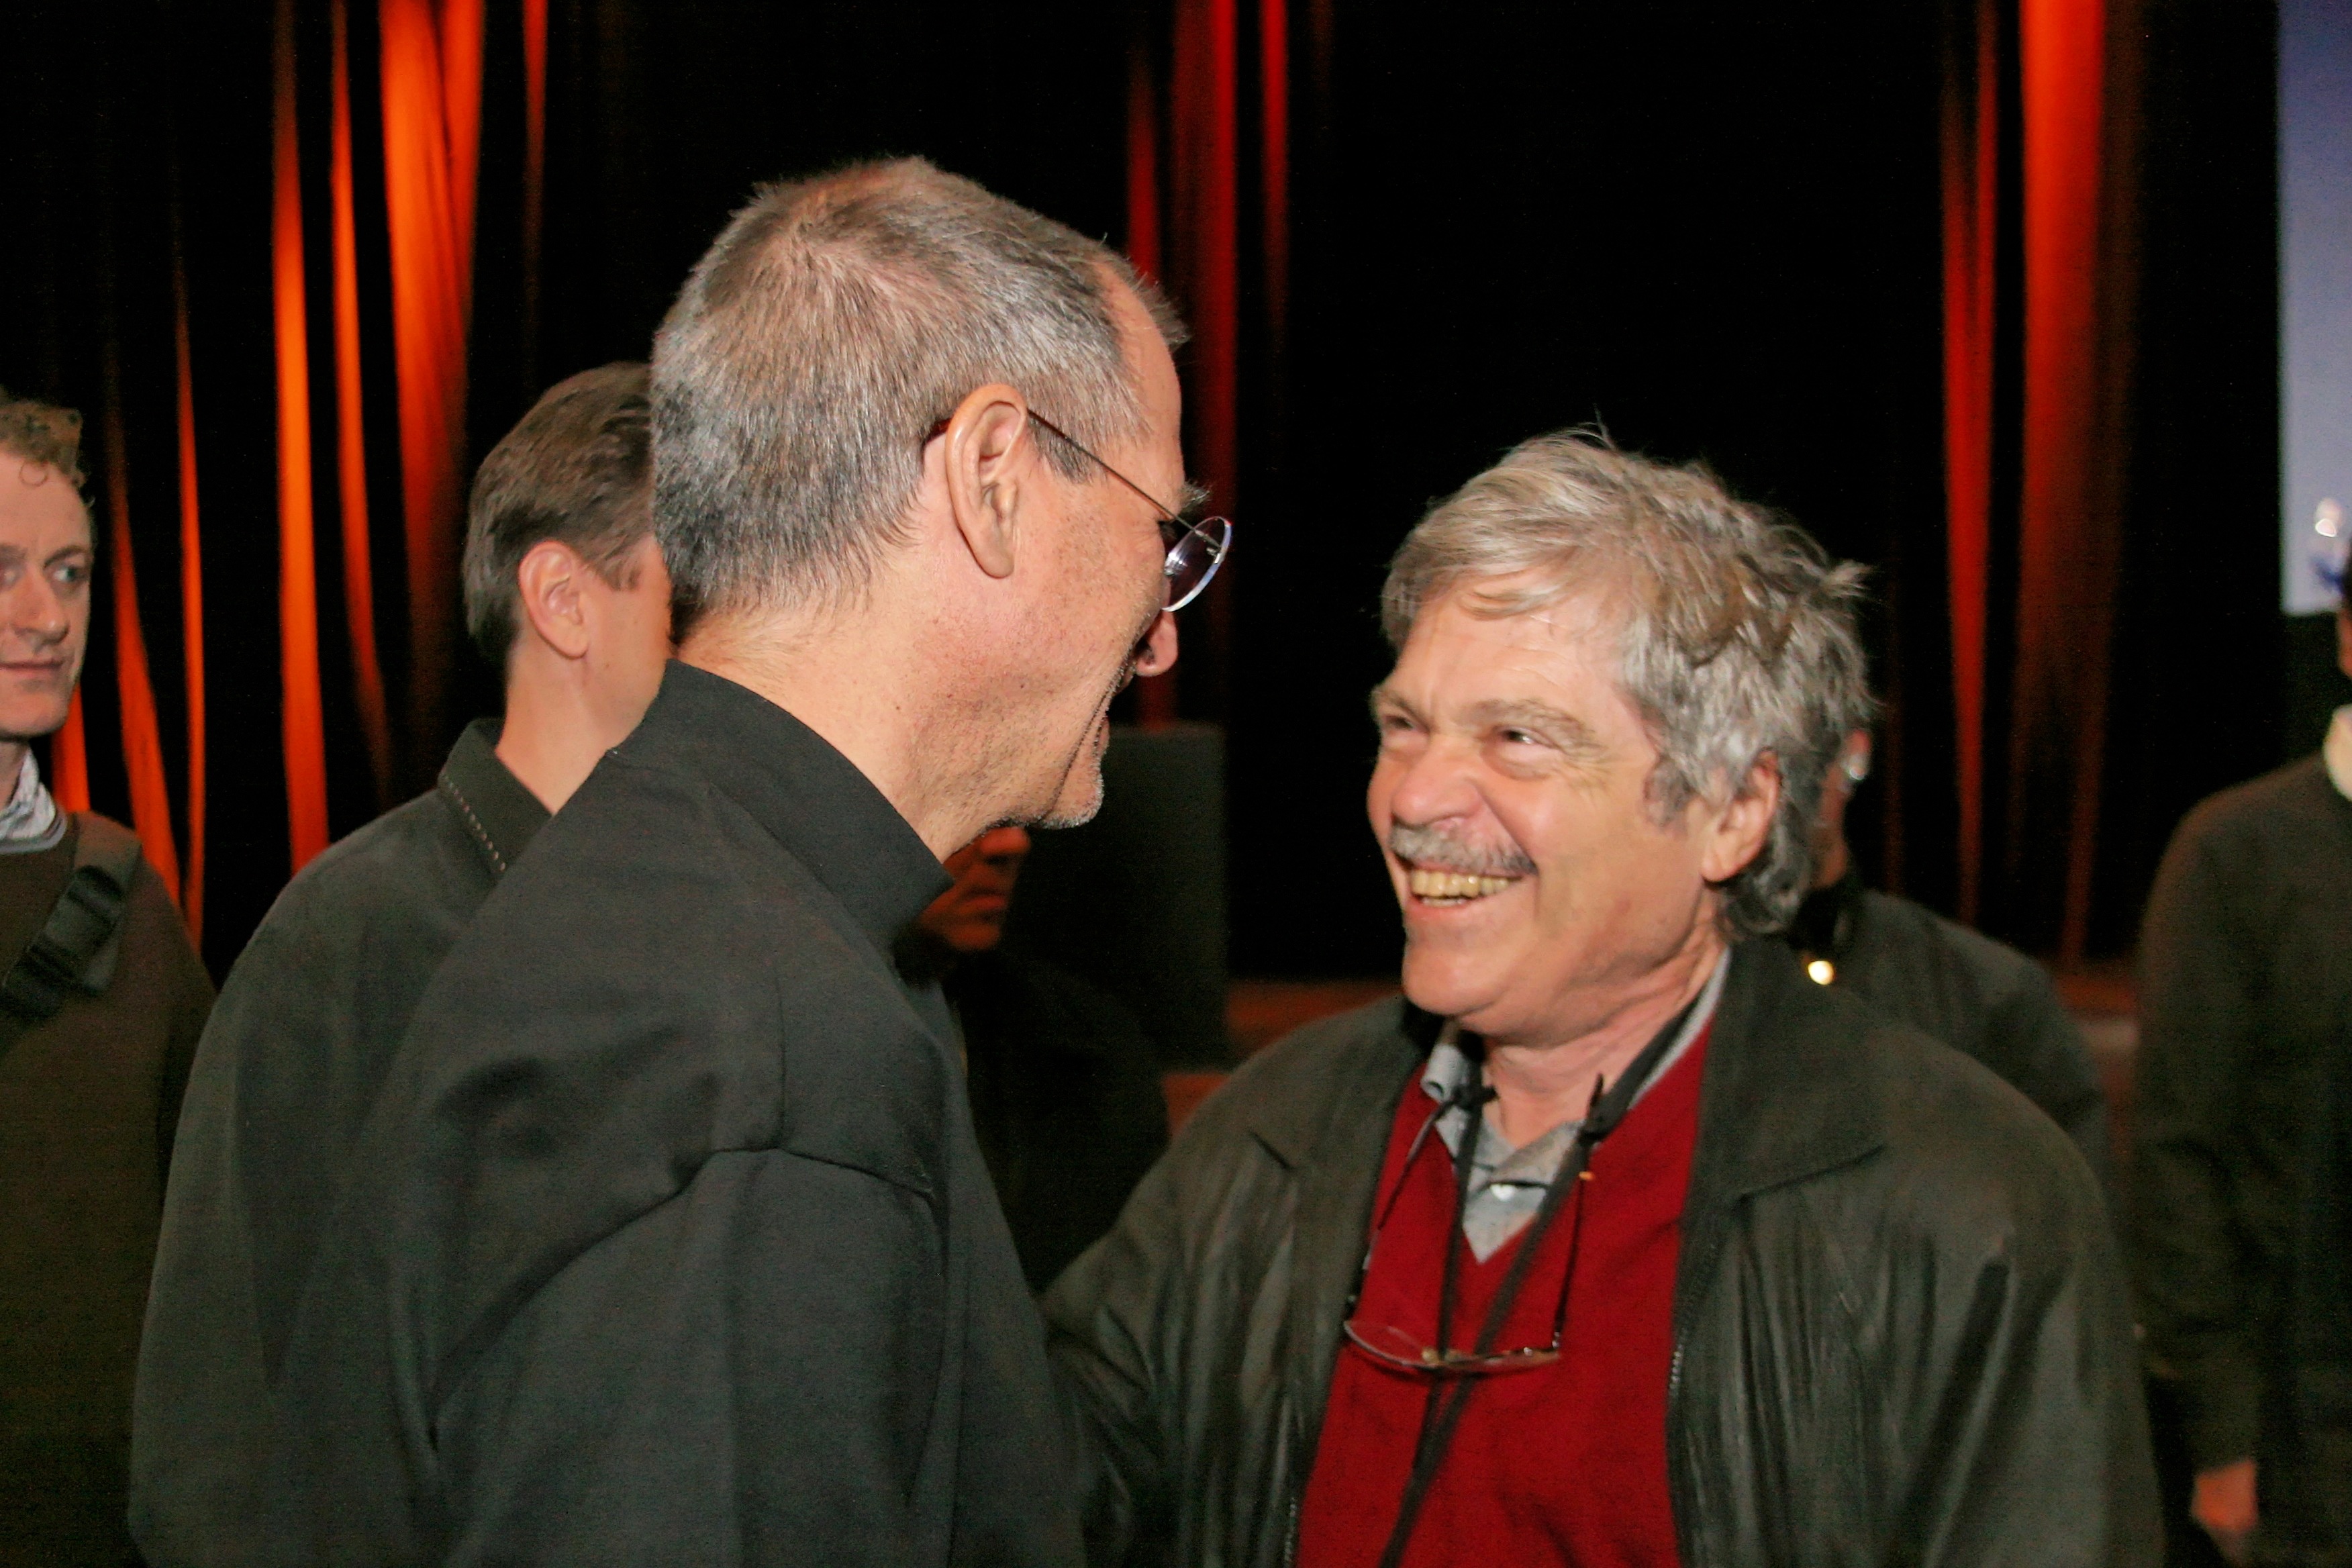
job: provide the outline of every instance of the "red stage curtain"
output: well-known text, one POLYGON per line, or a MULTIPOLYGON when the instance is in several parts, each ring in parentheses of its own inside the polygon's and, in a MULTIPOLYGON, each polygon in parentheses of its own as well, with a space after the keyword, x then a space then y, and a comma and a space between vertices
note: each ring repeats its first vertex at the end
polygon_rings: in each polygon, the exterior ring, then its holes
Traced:
POLYGON ((158 719, 139 609, 131 525, 127 448, 121 409, 121 381, 114 343, 110 342, 105 375, 106 399, 101 416, 105 504, 108 519, 108 571, 111 582, 121 734, 133 822, 148 860, 175 901, 180 898, 179 867, 158 719))
POLYGON ((2076 961, 2085 951, 2098 844, 2113 641, 2120 582, 2129 331, 2135 300, 2131 203, 2139 34, 2133 0, 2014 0, 2014 56, 2001 47, 2002 0, 1979 0, 1960 20, 1946 65, 1943 129, 1946 445, 1962 918, 1988 908, 1995 871, 2003 911, 2057 907, 2055 930, 2014 932, 2076 961), (1995 621, 2007 623, 2015 648, 2005 741, 2006 786, 1998 847, 1986 825, 1987 655, 1995 621), (2022 297, 2002 297, 1998 213, 2018 214, 2022 297), (1997 427, 1999 348, 2004 340, 2018 343, 2015 430, 1997 427), (2006 517, 1995 496, 2000 453, 2013 454, 2017 501, 2006 517), (2000 136, 2018 136, 2019 189, 2001 191, 2000 136), (2014 539, 2015 576, 1995 582, 1996 539, 2014 539), (2016 82, 2017 124, 2002 126, 1999 88, 2016 82))
MULTIPOLYGON (((1171 284, 1193 330, 1188 354, 1185 416, 1192 469, 1220 510, 1240 510, 1238 479, 1240 355, 1240 93, 1236 0, 1179 0, 1175 14, 1170 100, 1172 113, 1170 220, 1165 234, 1171 284)), ((1210 646, 1194 668, 1216 671, 1230 643, 1230 584, 1221 573, 1194 617, 1210 646)))
POLYGON ((281 716, 291 865, 297 871, 330 843, 326 785, 324 729, 318 647, 309 361, 297 110, 293 0, 278 0, 274 45, 272 258, 278 389, 281 716))
POLYGON ((1130 48, 1127 104, 1126 182, 1127 214, 1126 255, 1145 278, 1159 281, 1162 277, 1160 100, 1149 42, 1139 37, 1130 48))
POLYGON ((348 8, 345 0, 335 0, 331 7, 331 110, 330 182, 340 513, 345 616, 351 647, 355 705, 380 808, 390 804, 394 786, 394 755, 375 624, 362 398, 361 319, 353 178, 348 8))
POLYGON ((1272 349, 1279 354, 1286 335, 1290 262, 1289 47, 1287 8, 1285 0, 1259 0, 1259 68, 1262 235, 1266 315, 1272 349))
MULTIPOLYGON (((1161 92, 1152 72, 1159 51, 1139 41, 1131 57, 1128 120, 1128 251, 1145 273, 1163 277, 1193 331, 1184 360, 1188 460, 1219 510, 1240 510, 1242 388, 1246 353, 1256 340, 1244 321, 1244 133, 1255 132, 1257 234, 1252 236, 1266 345, 1278 354, 1287 316, 1290 243, 1290 29, 1286 0, 1258 0, 1247 17, 1255 26, 1255 82, 1244 83, 1241 0, 1177 0, 1167 52, 1166 133, 1161 137, 1161 92), (1246 104, 1245 85, 1255 88, 1255 104, 1246 104)), ((1194 653, 1189 668, 1221 674, 1231 642, 1232 574, 1214 582, 1185 636, 1194 653)), ((1172 675, 1142 684, 1139 714, 1147 725, 1174 718, 1176 688, 1172 675)), ((1319 6, 1314 19, 1318 51, 1328 38, 1328 17, 1319 6)))
POLYGON ((522 172, 521 300, 520 357, 529 384, 538 384, 541 259, 544 224, 549 0, 521 0, 525 120, 524 164, 522 172))
POLYGON ((2133 281, 2124 171, 2133 134, 2130 6, 2095 0, 2024 0, 2021 12, 2024 171, 2025 309, 2022 458, 2010 860, 2014 868, 2034 851, 2027 837, 2045 822, 2064 837, 2064 879, 2058 948, 2064 958, 2080 960, 2086 945, 2099 826, 2112 646, 2120 582, 2125 421, 2133 281), (2036 787, 2049 795, 2046 806, 2029 800, 2036 787))
POLYGON ((479 0, 381 0, 382 82, 386 196, 411 628, 411 747, 423 759, 440 742, 446 676, 455 657, 457 546, 465 500, 467 359, 481 90, 483 17, 479 0))
POLYGON ((181 909, 193 938, 202 947, 206 859, 207 798, 206 708, 201 536, 192 360, 184 263, 179 242, 178 211, 174 204, 173 279, 177 440, 180 510, 180 558, 183 617, 183 658, 186 713, 187 857, 181 887, 181 909))
POLYGON ((1958 916, 1972 923, 1979 915, 1979 877, 1984 844, 1983 807, 1988 591, 1993 476, 1998 90, 1996 0, 1973 0, 1971 27, 1952 44, 1946 68, 1942 110, 1942 229, 1944 283, 1944 370, 1947 530, 1958 838, 1958 916))
MULTIPOLYGON (((1139 37, 1130 47, 1127 103, 1126 171, 1127 257, 1140 274, 1154 282, 1163 282, 1160 162, 1161 109, 1149 41, 1139 37)), ((1159 728, 1177 720, 1178 668, 1137 683, 1137 721, 1147 728, 1159 728)))

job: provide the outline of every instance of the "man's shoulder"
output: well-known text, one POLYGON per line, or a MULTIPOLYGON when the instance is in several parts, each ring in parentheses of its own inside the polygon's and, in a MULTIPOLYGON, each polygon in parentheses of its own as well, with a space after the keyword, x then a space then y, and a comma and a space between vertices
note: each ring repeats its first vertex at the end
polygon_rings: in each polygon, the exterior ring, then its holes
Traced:
POLYGON ((464 946, 540 950, 575 957, 584 963, 625 967, 634 976, 676 974, 680 957, 694 958, 698 971, 735 957, 783 952, 812 940, 830 900, 814 877, 727 798, 688 770, 621 750, 611 754, 531 841, 530 851, 506 874, 464 946))
POLYGON ((278 900, 279 907, 341 912, 386 900, 403 901, 415 897, 421 888, 445 882, 462 882, 485 893, 494 879, 473 850, 461 822, 437 790, 430 790, 387 812, 329 847, 295 875, 278 900))
POLYGON ((366 952, 388 942, 404 946, 413 931, 435 932, 446 941, 485 900, 495 882, 450 809, 436 792, 428 792, 386 813, 328 847, 296 874, 272 904, 235 965, 244 971, 281 958, 301 968, 321 962, 321 952, 366 952))
POLYGON ((1957 970, 1985 1006, 1996 1009, 2011 1001, 2027 997, 2057 1005, 2054 986, 2045 967, 2020 950, 1899 895, 1868 889, 1863 896, 1867 917, 1886 930, 1902 934, 1957 970))
MULTIPOLYGON (((70 860, 79 861, 94 850, 103 858, 120 850, 135 854, 121 921, 123 960, 117 975, 131 976, 143 1000, 136 1005, 152 1007, 157 986, 200 997, 207 1005, 214 992, 172 891, 145 856, 133 828, 95 812, 74 813, 79 826, 70 860)), ((61 845, 48 854, 59 893, 72 872, 61 845)), ((110 992, 120 993, 121 982, 110 984, 110 992)))
POLYGON ((2262 840, 2297 840, 2315 826, 2352 810, 2352 805, 2336 791, 2320 755, 2315 752, 2252 780, 2226 788, 2200 801, 2183 819, 2176 834, 2176 843, 2194 847, 2236 846, 2262 840))
POLYGON ((641 1142, 676 1141, 680 1169, 692 1168, 698 1148, 802 1146, 912 1185, 930 1179, 906 1173, 928 1163, 901 1138, 874 1131, 877 1118, 915 1125, 933 1121, 946 1059, 892 969, 807 868, 690 773, 613 755, 547 825, 464 931, 427 988, 402 1050, 411 1079, 386 1113, 486 1127, 500 1115, 613 1128, 642 1113, 641 1142), (837 1149, 863 1136, 872 1150, 837 1149))
POLYGON ((1858 1158, 1822 1172, 1838 1190, 1871 1206, 1870 1229, 1888 1241, 1907 1234, 1940 1237, 1970 1249, 2066 1248, 2105 1222, 2096 1182, 2080 1152, 2053 1121, 1992 1070, 1964 1053, 1834 991, 1803 983, 1784 988, 1754 1044, 1767 1053, 1807 1041, 1805 1070, 1766 1076, 1767 1093, 1811 1114, 1804 1101, 1845 1102, 1843 1112, 1864 1134, 1852 1143, 1858 1158))
POLYGON ((1896 1180, 1890 1185, 1895 1215, 1922 1234, 1937 1236, 1974 1255, 1997 1255, 2049 1272, 2074 1269, 2081 1246, 2112 1242, 2097 1178, 2079 1148, 2055 1121, 1987 1067, 1924 1037, 1910 1041, 1913 1055, 1898 1066, 1890 1096, 1888 1152, 1896 1180))
POLYGON ((1253 1136, 1295 1163, 1312 1152, 1343 1089, 1359 1089, 1369 1081, 1401 1083, 1429 1047, 1412 1027, 1418 1016, 1399 994, 1315 1021, 1289 1033, 1250 1058, 1202 1105, 1185 1127, 1184 1137, 1223 1140, 1253 1136))

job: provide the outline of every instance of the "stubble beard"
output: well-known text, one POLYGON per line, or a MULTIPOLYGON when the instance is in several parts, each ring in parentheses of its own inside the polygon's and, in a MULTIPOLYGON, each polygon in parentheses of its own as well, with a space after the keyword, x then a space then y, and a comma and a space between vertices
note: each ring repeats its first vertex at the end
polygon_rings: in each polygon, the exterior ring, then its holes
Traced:
POLYGON ((1101 764, 1108 745, 1108 710, 1119 688, 1115 687, 1103 700, 1087 731, 1063 767, 1053 804, 1032 826, 1047 830, 1081 826, 1093 820, 1101 809, 1106 793, 1101 764), (1072 784, 1082 781, 1087 785, 1080 805, 1065 805, 1073 799, 1072 784))
POLYGON ((1138 632, 1129 639, 1129 651, 1098 703, 1088 724, 1060 771, 1059 783, 1051 806, 1031 825, 1047 830, 1086 826, 1100 812, 1107 793, 1101 766, 1109 743, 1108 711, 1117 696, 1136 679, 1136 663, 1161 612, 1156 606, 1145 616, 1138 632), (1087 785, 1079 805, 1065 805, 1073 799, 1072 784, 1082 781, 1087 785))

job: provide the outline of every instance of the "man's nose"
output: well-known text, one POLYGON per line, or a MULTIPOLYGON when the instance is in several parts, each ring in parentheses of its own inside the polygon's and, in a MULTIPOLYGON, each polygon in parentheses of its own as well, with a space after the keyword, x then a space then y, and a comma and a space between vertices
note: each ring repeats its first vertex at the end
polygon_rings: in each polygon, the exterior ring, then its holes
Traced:
POLYGON ((70 625, 64 602, 45 573, 27 572, 5 594, 5 602, 0 602, 0 617, 7 630, 42 644, 54 643, 65 636, 70 625))
POLYGON ((1475 758, 1468 747, 1437 737, 1403 762, 1390 795, 1390 816, 1398 822, 1418 826, 1478 814, 1484 801, 1475 783, 1475 758))

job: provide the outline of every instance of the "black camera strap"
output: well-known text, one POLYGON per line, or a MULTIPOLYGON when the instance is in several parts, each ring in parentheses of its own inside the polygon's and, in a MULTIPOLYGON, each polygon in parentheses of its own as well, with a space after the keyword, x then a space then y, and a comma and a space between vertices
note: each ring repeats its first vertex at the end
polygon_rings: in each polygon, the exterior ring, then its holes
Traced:
MULTIPOLYGON (((1491 1353, 1528 1279, 1546 1236, 1571 1190, 1580 1190, 1595 1148, 1622 1121, 1685 1026, 1699 999, 1695 996, 1643 1048, 1612 1088, 1597 1077, 1589 1109, 1485 1315, 1471 1350, 1475 1355, 1491 1353)), ((1415 1523, 1479 1377, 1472 1375, 1432 1376, 1412 1464, 1379 1568, 1400 1568, 1415 1523)), ((1444 1108, 1468 1113, 1454 1158, 1457 1201, 1444 1258, 1436 1347, 1444 1350, 1450 1331, 1459 1250, 1467 1246, 1463 1235, 1475 1152, 1481 1137, 1483 1104, 1496 1097, 1475 1063, 1465 1082, 1456 1088, 1444 1108)), ((1561 1331, 1581 1232, 1580 1208, 1565 1266, 1570 1278, 1563 1289, 1561 1331)))

